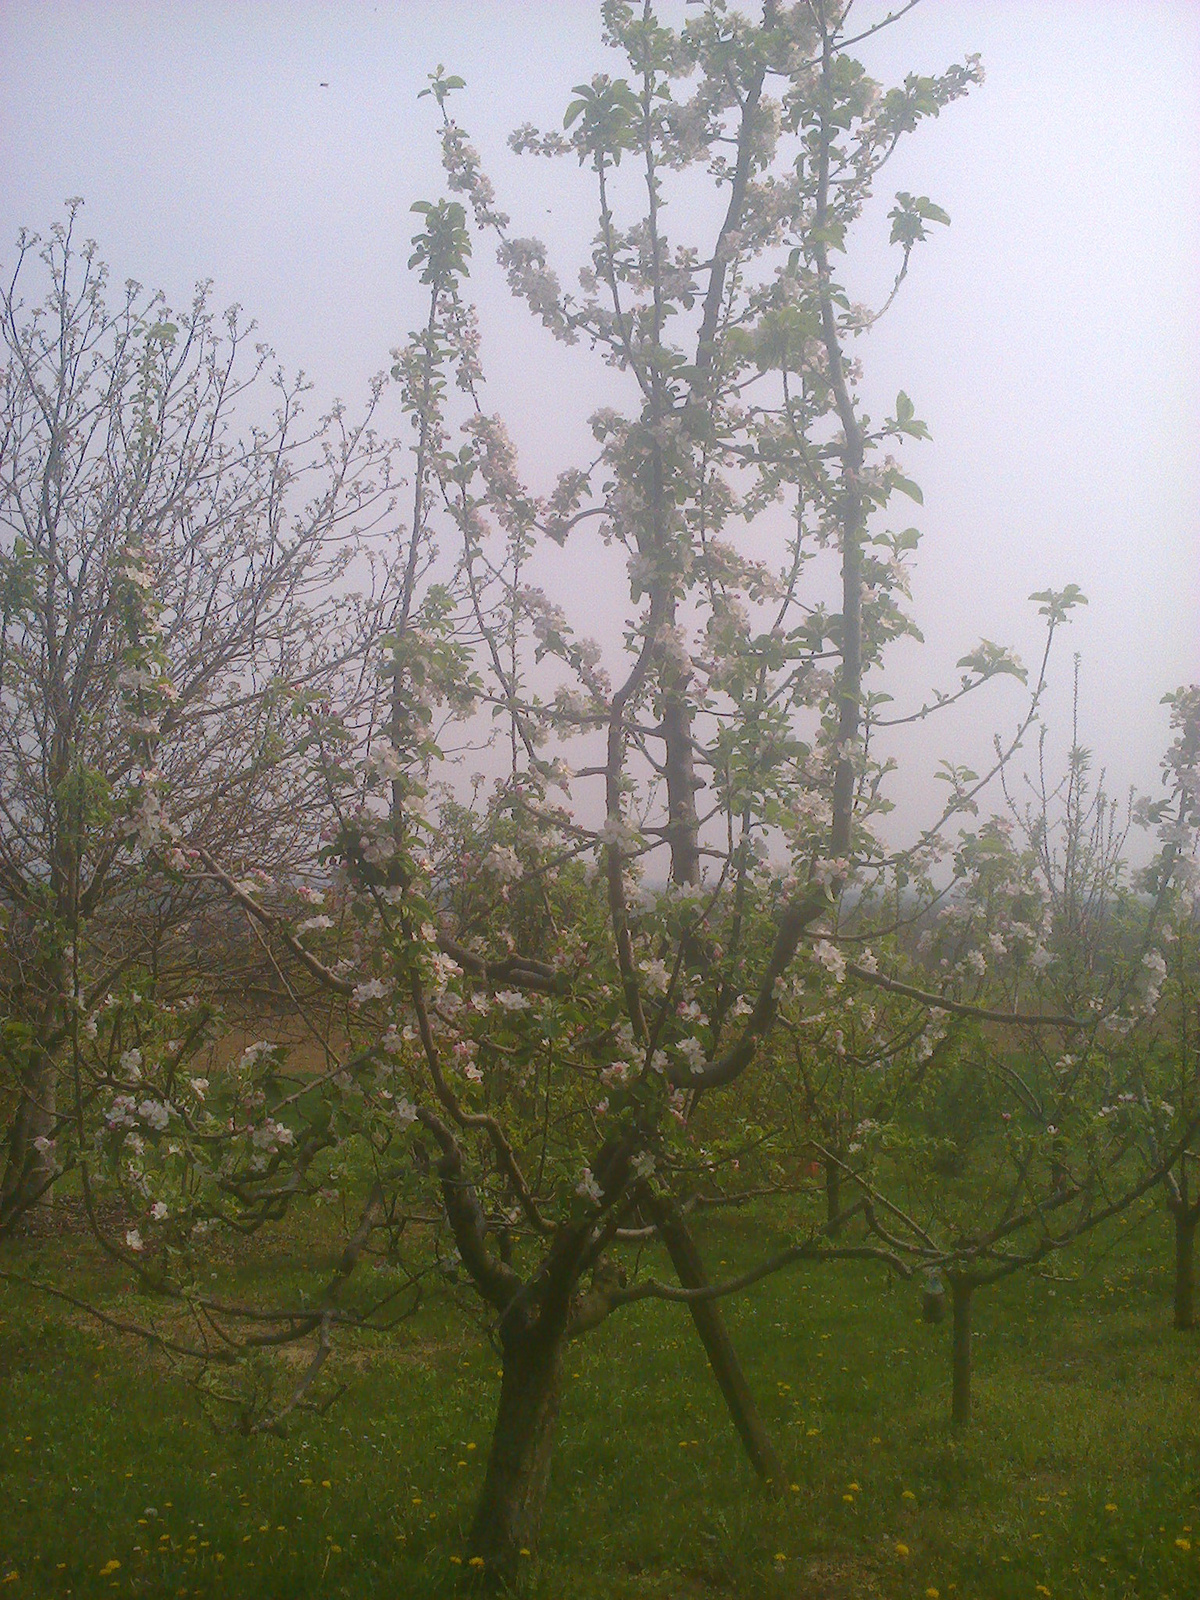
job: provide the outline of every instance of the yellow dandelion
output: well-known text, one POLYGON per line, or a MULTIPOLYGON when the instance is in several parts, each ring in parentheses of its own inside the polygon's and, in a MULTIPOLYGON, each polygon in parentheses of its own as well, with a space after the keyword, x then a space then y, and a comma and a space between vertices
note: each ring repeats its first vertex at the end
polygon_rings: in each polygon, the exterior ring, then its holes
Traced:
POLYGON ((19 1581, 19 1572, 15 1569, 8 1572, 1 1581, 6 1584, 19 1581))
POLYGON ((939 1591, 936 1587, 930 1586, 925 1590, 926 1600, 939 1600, 939 1591))
POLYGON ((1035 1593, 1048 1597, 1049 1597, 1051 1592, 1048 1587, 1042 1584, 1037 1584, 1035 1587, 1035 1593))
POLYGON ((328 1489, 332 1487, 331 1480, 322 1480, 321 1485, 324 1488, 328 1489))
POLYGON ((901 1557, 907 1557, 910 1553, 909 1547, 901 1541, 896 1541, 894 1548, 896 1554, 901 1557))
POLYGON ((842 1498, 845 1503, 854 1504, 855 1498, 853 1494, 847 1492, 843 1494, 842 1498))
POLYGON ((793 1493, 800 1493, 800 1485, 797 1483, 791 1483, 789 1486, 789 1491, 793 1493))
POLYGON ((460 1566, 462 1565, 462 1558, 456 1555, 451 1555, 449 1559, 452 1564, 460 1566))
POLYGON ((469 1451, 474 1451, 477 1447, 475 1442, 468 1442, 466 1449, 469 1451))
POLYGON ((484 1558, 479 1556, 475 1556, 469 1559, 468 1565, 473 1568, 482 1569, 485 1564, 484 1558))
POLYGON ((339 1544, 331 1542, 329 1546, 330 1551, 335 1554, 341 1554, 341 1548, 339 1544))
POLYGON ((856 1482, 850 1482, 847 1486, 847 1490, 854 1493, 861 1492, 861 1486, 856 1482))
POLYGON ((121 1565, 120 1561, 114 1558, 106 1562, 99 1570, 99 1576, 106 1577, 119 1569, 121 1565))
POLYGON ((1115 1513, 1118 1509, 1116 1504, 1111 1502, 1107 1502, 1104 1507, 1105 1512, 1110 1513, 1115 1513))
POLYGON ((784 1553, 780 1552, 777 1552, 774 1557, 775 1563, 782 1563, 786 1561, 786 1557, 784 1553))
POLYGON ((1187 1551, 1191 1551, 1191 1543, 1190 1539, 1180 1537, 1175 1539, 1175 1546, 1182 1550, 1187 1551))
POLYGON ((530 1549, 526 1547, 521 1547, 519 1550, 519 1557, 528 1558, 532 1555, 530 1549))
POLYGON ((915 1493, 909 1489, 902 1490, 901 1498, 910 1501, 915 1501, 916 1497, 915 1493))

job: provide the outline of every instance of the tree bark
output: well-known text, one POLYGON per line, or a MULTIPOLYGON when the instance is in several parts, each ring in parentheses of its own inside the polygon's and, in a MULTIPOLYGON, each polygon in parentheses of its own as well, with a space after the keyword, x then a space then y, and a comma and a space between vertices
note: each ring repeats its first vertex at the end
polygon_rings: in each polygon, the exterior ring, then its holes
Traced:
POLYGON ((1174 1328, 1182 1331, 1191 1329, 1195 1325, 1194 1308, 1194 1242, 1200 1215, 1200 1208, 1182 1206, 1174 1210, 1175 1238, 1174 1322, 1174 1328))
POLYGON ((532 1552, 536 1547, 543 1512, 561 1393, 563 1336, 534 1329, 505 1339, 501 1391, 485 1478, 473 1520, 469 1541, 470 1553, 484 1560, 486 1575, 493 1584, 510 1582, 518 1570, 522 1549, 532 1552))
MULTIPOLYGON (((733 1421, 756 1473, 774 1487, 779 1488, 786 1483, 785 1471, 756 1406, 727 1327, 716 1300, 690 1302, 689 1311, 733 1421)), ((691 1234, 675 1208, 658 1201, 654 1208, 655 1218, 682 1288, 704 1288, 708 1282, 700 1253, 691 1234)))
POLYGON ((52 1186, 56 1170, 53 1152, 39 1150, 35 1142, 40 1137, 53 1138, 56 1122, 57 1074, 54 1059, 39 1045, 35 1045, 30 1051, 21 1079, 18 1102, 10 1127, 3 1179, 0 1183, 0 1237, 11 1231, 35 1204, 52 1204, 52 1186))
POLYGON ((840 1196, 841 1168, 839 1163, 831 1157, 826 1157, 824 1164, 824 1171, 828 1233, 835 1236, 841 1229, 840 1215, 841 1211, 840 1196))
POLYGON ((971 1409, 971 1307, 975 1285, 961 1279, 951 1279, 953 1324, 952 1366, 953 1370, 952 1423, 957 1428, 965 1428, 970 1421, 971 1409))

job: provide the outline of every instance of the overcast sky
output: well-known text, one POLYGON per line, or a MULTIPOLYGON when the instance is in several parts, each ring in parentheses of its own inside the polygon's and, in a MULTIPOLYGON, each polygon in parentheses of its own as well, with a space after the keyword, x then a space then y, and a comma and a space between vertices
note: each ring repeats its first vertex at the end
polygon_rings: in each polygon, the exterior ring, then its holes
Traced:
MULTIPOLYGON (((900 302, 863 349, 868 394, 887 404, 903 386, 934 436, 906 461, 926 491, 915 605, 930 644, 906 663, 912 695, 953 675, 953 662, 982 635, 1013 643, 1028 660, 1038 649, 1029 592, 1078 581, 1091 601, 1064 639, 1049 709, 1062 731, 1073 649, 1083 653, 1083 733, 1117 785, 1153 786, 1167 727, 1161 694, 1200 675, 1200 5, 1193 0, 925 0, 912 15, 860 51, 871 73, 887 81, 981 51, 987 83, 913 138, 883 187, 928 193, 952 214, 952 226, 919 252, 900 302)), ((289 367, 303 366, 322 395, 356 401, 421 312, 405 271, 413 201, 440 190, 433 102, 416 94, 439 61, 468 81, 454 108, 480 148, 517 232, 546 236, 570 282, 592 227, 587 180, 573 164, 515 159, 502 140, 518 122, 558 126, 573 83, 608 68, 593 0, 362 0, 0 0, 0 264, 9 260, 18 227, 47 228, 69 195, 85 197, 84 224, 115 271, 184 298, 197 278, 212 278, 218 303, 241 302, 289 367)), ((507 302, 480 252, 478 277, 491 407, 505 411, 536 486, 584 451, 586 413, 621 396, 614 377, 583 352, 562 350, 507 302)), ((941 754, 979 758, 1018 702, 1007 692, 916 745, 917 774, 941 754)), ((873 301, 889 277, 885 223, 865 236, 848 274, 853 298, 873 301)), ((588 587, 568 556, 552 576, 566 591, 588 587)))

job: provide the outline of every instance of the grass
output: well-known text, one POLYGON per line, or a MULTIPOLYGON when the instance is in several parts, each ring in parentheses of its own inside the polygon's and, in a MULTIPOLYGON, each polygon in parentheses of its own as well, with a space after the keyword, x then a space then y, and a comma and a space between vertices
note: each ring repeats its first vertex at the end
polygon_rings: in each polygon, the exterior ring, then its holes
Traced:
MULTIPOLYGON (((914 1287, 889 1287, 877 1270, 841 1267, 795 1271, 727 1309, 741 1353, 793 1484, 781 1499, 763 1493, 745 1463, 684 1311, 648 1302, 613 1319, 572 1350, 543 1543, 523 1579, 529 1600, 680 1600, 711 1596, 828 1600, 1133 1600, 1200 1595, 1200 1339, 1170 1329, 1169 1232, 1161 1213, 1118 1227, 1061 1265, 1070 1282, 1023 1276, 976 1299, 976 1424, 961 1440, 949 1431, 949 1327, 922 1324, 914 1287)), ((498 1363, 482 1334, 435 1306, 388 1338, 361 1339, 348 1355, 349 1392, 328 1415, 299 1424, 286 1439, 214 1433, 183 1381, 138 1344, 6 1283, 0 1286, 0 1596, 392 1597, 409 1600, 474 1592, 478 1578, 466 1565, 465 1532, 486 1454, 498 1363)), ((44 1275, 111 1304, 135 1304, 86 1240, 61 1238, 8 1245, 0 1265, 44 1275)), ((706 1229, 707 1256, 733 1263, 759 1244, 768 1219, 724 1216, 706 1229)), ((288 1276, 294 1264, 282 1257, 240 1261, 235 1276, 288 1276)))

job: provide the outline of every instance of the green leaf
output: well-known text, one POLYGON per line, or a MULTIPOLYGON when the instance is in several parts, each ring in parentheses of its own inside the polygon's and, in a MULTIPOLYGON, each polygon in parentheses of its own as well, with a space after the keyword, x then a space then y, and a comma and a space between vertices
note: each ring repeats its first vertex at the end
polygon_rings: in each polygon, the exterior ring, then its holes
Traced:
POLYGON ((892 488, 896 489, 917 503, 923 506, 923 494, 920 488, 916 483, 897 472, 892 472, 889 477, 889 483, 892 488))

